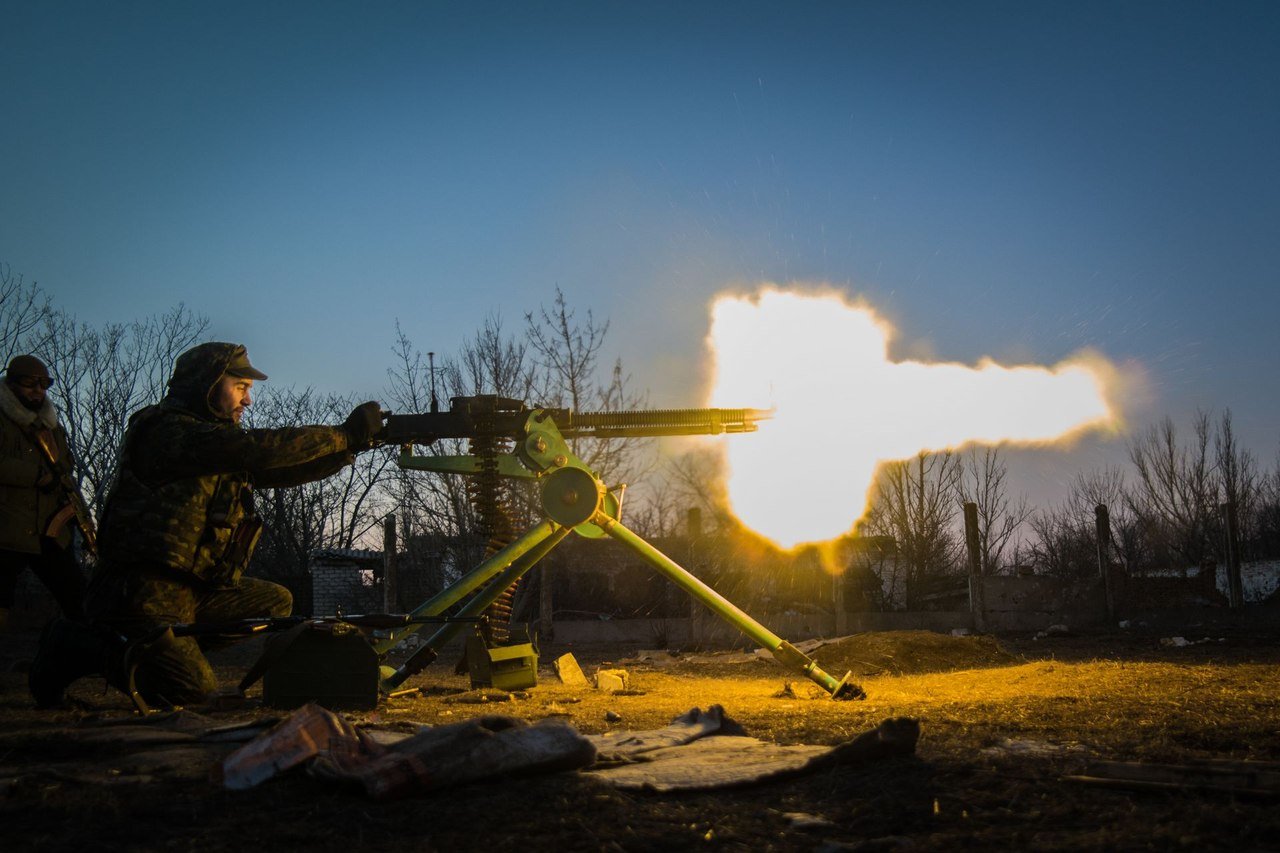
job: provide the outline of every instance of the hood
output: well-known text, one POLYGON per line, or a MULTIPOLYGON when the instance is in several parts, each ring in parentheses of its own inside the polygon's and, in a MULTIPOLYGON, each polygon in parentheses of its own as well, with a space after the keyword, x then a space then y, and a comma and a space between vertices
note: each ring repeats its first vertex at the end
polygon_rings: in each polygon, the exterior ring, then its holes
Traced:
POLYGON ((216 413, 210 403, 211 394, 233 360, 246 351, 242 345, 224 342, 208 342, 196 346, 181 354, 176 360, 174 370, 168 384, 168 392, 162 404, 169 408, 178 408, 202 418, 216 420, 227 420, 216 413))
POLYGON ((54 429, 58 424, 58 418, 51 398, 47 395, 41 408, 36 411, 28 409, 16 395, 6 381, 0 380, 0 412, 23 428, 43 428, 54 429))

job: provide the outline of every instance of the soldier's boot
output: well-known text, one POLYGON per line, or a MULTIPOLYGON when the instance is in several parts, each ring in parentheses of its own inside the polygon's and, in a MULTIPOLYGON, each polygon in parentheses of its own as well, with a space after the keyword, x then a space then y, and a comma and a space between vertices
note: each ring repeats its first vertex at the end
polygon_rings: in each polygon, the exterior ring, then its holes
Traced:
POLYGON ((66 689, 81 677, 105 674, 116 649, 116 644, 108 633, 89 625, 56 616, 46 624, 42 632, 37 652, 28 674, 28 686, 38 708, 50 708, 62 706, 65 702, 66 689))

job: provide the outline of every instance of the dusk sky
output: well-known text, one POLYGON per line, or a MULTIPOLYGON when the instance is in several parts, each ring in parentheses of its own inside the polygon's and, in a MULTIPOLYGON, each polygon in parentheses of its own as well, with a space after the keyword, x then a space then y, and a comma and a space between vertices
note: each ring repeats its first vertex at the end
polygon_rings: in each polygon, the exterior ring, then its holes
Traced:
MULTIPOLYGON (((1143 369, 1150 384, 1128 414, 1137 429, 1168 413, 1185 425, 1196 409, 1232 409, 1240 435, 1268 466, 1280 449, 1280 3, 1083 2, 77 3, 0 1, 0 260, 88 322, 127 321, 183 304, 211 319, 215 338, 245 342, 271 381, 375 397, 384 382, 397 319, 418 348, 450 354, 494 312, 512 332, 560 286, 573 307, 612 321, 608 343, 656 405, 699 405, 710 302, 717 293, 764 283, 829 286, 867 300, 899 329, 896 355, 965 362, 1052 363, 1086 347, 1143 369)), ((1029 463, 1036 477, 1062 480, 1080 466, 1123 457, 1123 437, 1029 463)))

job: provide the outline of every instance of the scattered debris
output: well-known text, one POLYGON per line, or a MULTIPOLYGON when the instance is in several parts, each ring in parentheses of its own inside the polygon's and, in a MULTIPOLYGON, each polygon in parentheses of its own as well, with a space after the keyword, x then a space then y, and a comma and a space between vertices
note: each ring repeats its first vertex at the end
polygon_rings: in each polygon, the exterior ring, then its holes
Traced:
POLYGON ((514 702, 520 699, 527 698, 529 694, 523 691, 508 692, 491 688, 481 688, 446 697, 442 701, 448 704, 458 703, 463 704, 481 704, 514 702))
POLYGON ((571 653, 566 653, 555 660, 553 664, 554 669, 561 682, 568 686, 589 686, 589 682, 575 658, 571 653))
MULTIPOLYGON (((512 717, 487 715, 451 725, 418 728, 415 734, 381 731, 377 737, 318 705, 309 704, 227 757, 220 766, 223 785, 234 790, 248 789, 303 763, 311 775, 324 780, 358 783, 372 799, 385 799, 496 776, 596 767, 591 774, 619 788, 647 788, 662 791, 711 789, 873 758, 912 753, 920 730, 915 720, 889 720, 852 741, 836 747, 773 744, 749 737, 718 707, 690 710, 662 729, 638 733, 617 732, 585 737, 563 721, 548 720, 532 725, 512 717)), ((150 755, 143 771, 164 766, 169 758, 162 753, 150 755)), ((824 819, 807 816, 792 823, 808 821, 802 828, 817 828, 824 819)), ((605 717, 615 723, 623 718, 611 711, 605 717)))
POLYGON ((850 843, 827 840, 815 849, 814 853, 886 853, 914 846, 915 842, 910 837, 904 836, 884 836, 850 843))
POLYGON ((266 733, 232 753, 222 762, 221 769, 223 784, 234 791, 248 789, 282 772, 309 760, 336 744, 352 741, 359 742, 354 727, 343 718, 314 703, 308 703, 266 733))
POLYGON ((792 828, 802 830, 822 830, 831 828, 835 826, 834 822, 822 816, 799 812, 787 812, 782 814, 783 818, 787 820, 792 828))
POLYGON ((630 688, 630 676, 626 670, 618 669, 600 669, 595 675, 595 685, 597 689, 610 692, 618 692, 630 688))
POLYGON ((333 782, 356 783, 373 799, 383 800, 440 789, 487 778, 571 770, 590 766, 596 757, 595 746, 568 724, 552 718, 531 724, 514 717, 486 715, 467 721, 428 729, 384 749, 372 748, 365 742, 349 743, 342 749, 331 749, 317 757, 307 770, 313 777, 333 782))
POLYGON ((621 731, 589 736, 598 751, 598 764, 616 761, 630 762, 638 755, 665 748, 686 744, 710 734, 745 734, 739 725, 725 715, 724 710, 720 705, 712 705, 704 711, 696 707, 678 716, 667 726, 661 729, 638 732, 621 731))
POLYGON ((658 668, 668 668, 680 662, 677 656, 666 650, 640 650, 634 656, 622 660, 621 662, 634 665, 645 664, 658 668))
POLYGON ((1087 753, 1086 747, 1078 743, 1055 744, 1051 742, 1032 739, 1019 739, 1001 738, 997 743, 979 751, 983 755, 995 757, 1019 756, 1046 757, 1087 753))
POLYGON ((1189 640, 1185 637, 1181 636, 1174 636, 1160 639, 1160 646, 1178 648, 1195 645, 1215 643, 1225 643, 1227 638, 1223 637, 1218 638, 1204 637, 1198 640, 1189 640))
POLYGON ((811 682, 803 682, 785 681, 782 689, 772 695, 772 698, 803 700, 830 699, 829 694, 820 686, 811 682))
MULTIPOLYGON (((783 745, 765 742, 745 735, 704 737, 682 744, 644 750, 644 761, 629 761, 585 772, 590 776, 624 790, 650 790, 662 793, 715 789, 792 776, 836 766, 913 754, 919 735, 919 724, 911 718, 885 720, 874 729, 835 747, 808 745, 783 745)), ((642 739, 657 733, 638 733, 635 737, 642 739)))
POLYGON ((357 783, 374 799, 383 799, 501 775, 574 769, 591 765, 597 753, 593 744, 564 722, 549 720, 532 725, 513 717, 488 715, 440 727, 421 727, 413 734, 384 732, 378 739, 322 707, 309 703, 264 735, 228 756, 221 765, 223 785, 240 791, 308 762, 311 775, 325 780, 357 783))

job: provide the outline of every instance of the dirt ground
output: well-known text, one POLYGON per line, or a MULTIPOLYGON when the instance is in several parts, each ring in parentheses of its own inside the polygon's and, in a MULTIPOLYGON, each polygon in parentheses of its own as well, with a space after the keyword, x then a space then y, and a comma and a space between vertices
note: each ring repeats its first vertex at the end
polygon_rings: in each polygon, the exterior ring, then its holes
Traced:
MULTIPOLYGON (((584 733, 659 728, 689 708, 718 704, 752 736, 781 743, 839 744, 891 717, 915 717, 922 733, 914 756, 828 769, 784 781, 704 793, 673 795, 621 791, 572 773, 478 783, 384 804, 293 772, 246 792, 225 791, 209 772, 234 745, 177 746, 115 739, 108 723, 129 718, 127 701, 90 679, 72 691, 82 708, 37 712, 26 697, 23 667, 36 638, 26 631, 0 640, 0 812, 5 850, 240 850, 246 847, 313 850, 800 850, 807 851, 1280 849, 1280 796, 1183 787, 1133 791, 1072 781, 1099 760, 1202 766, 1209 759, 1280 763, 1280 644, 1275 635, 1187 636, 1188 646, 1163 645, 1159 634, 1047 637, 952 637, 915 631, 859 635, 822 646, 811 653, 829 673, 854 672, 868 699, 835 703, 770 660, 749 653, 641 654, 638 648, 572 648, 587 674, 602 666, 627 670, 632 683, 621 695, 565 685, 544 669, 539 686, 516 695, 474 690, 447 665, 437 664, 408 683, 422 692, 390 700, 376 711, 349 714, 352 721, 386 726, 437 725, 488 713, 567 720, 584 733)), ((241 648, 216 659, 228 685, 236 681, 254 650, 241 648)), ((262 708, 232 711, 197 710, 221 724, 281 714, 262 708)), ((543 667, 566 648, 543 648, 543 667)))

